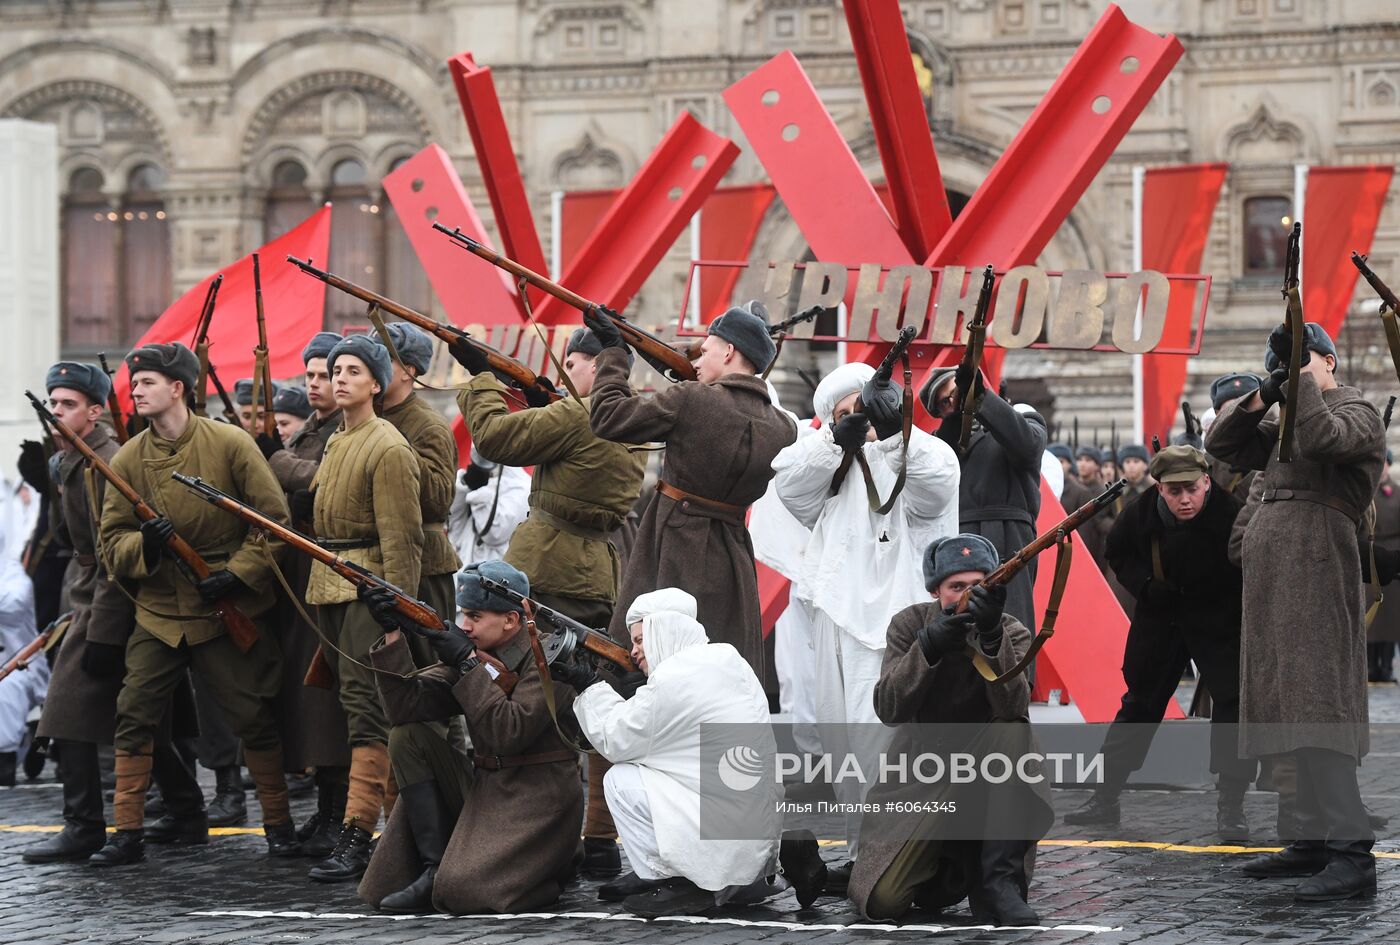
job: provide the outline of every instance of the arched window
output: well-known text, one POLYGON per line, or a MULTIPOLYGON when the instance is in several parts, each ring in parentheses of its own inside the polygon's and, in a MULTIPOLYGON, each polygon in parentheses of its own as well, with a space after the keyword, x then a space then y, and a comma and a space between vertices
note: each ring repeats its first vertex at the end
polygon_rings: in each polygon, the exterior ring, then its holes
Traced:
MULTIPOLYGON (((382 282, 380 208, 366 186, 367 174, 364 164, 354 159, 345 159, 336 163, 331 169, 328 199, 333 203, 330 244, 330 268, 334 272, 377 291, 382 282)), ((366 321, 364 305, 344 293, 330 291, 327 298, 326 313, 327 329, 342 332, 347 325, 364 325, 366 321)))
POLYGON ((1292 204, 1289 198, 1281 196, 1258 196, 1244 200, 1244 249, 1243 272, 1245 276, 1267 277, 1272 275, 1282 278, 1292 218, 1292 204))
POLYGON ((163 174, 155 165, 143 164, 133 169, 128 178, 127 192, 122 213, 123 286, 126 320, 126 340, 130 342, 141 336, 170 303, 172 286, 170 237, 161 191, 165 183, 163 174))
POLYGON ((264 242, 271 241, 283 235, 312 214, 314 207, 313 200, 305 185, 308 174, 306 169, 299 161, 288 159, 277 164, 272 172, 271 185, 264 208, 264 242))

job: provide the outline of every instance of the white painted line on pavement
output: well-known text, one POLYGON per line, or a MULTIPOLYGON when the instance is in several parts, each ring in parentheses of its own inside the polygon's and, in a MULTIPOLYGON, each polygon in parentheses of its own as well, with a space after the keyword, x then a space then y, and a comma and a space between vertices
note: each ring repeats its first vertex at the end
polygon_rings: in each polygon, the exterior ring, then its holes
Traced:
MULTIPOLYGON (((1123 931, 1122 927, 1081 924, 1019 927, 1000 927, 984 925, 961 926, 872 924, 798 923, 775 920, 749 920, 725 917, 683 916, 665 916, 650 921, 781 929, 791 931, 826 930, 838 931, 923 932, 938 933, 976 930, 995 931, 1069 931, 1099 933, 1123 931)), ((398 915, 374 913, 316 913, 297 911, 232 910, 210 910, 189 913, 196 917, 279 918, 342 920, 385 920, 394 921, 415 920, 486 919, 503 920, 548 919, 620 921, 644 922, 648 920, 626 913, 605 913, 587 912, 553 913, 491 914, 459 916, 437 913, 429 915, 398 915)))

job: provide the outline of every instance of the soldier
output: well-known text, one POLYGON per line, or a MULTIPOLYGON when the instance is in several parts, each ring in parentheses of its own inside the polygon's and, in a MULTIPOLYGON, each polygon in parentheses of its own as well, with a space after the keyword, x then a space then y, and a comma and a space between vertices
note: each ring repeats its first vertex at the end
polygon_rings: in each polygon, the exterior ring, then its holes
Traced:
MULTIPOLYGON (((363 335, 350 335, 334 345, 327 358, 335 401, 342 412, 341 425, 327 443, 317 477, 313 510, 314 529, 322 544, 403 589, 419 589, 424 540, 421 522, 421 492, 418 456, 389 420, 375 415, 375 403, 389 387, 393 368, 387 349, 363 335)), ((307 874, 318 882, 340 882, 358 879, 368 863, 370 841, 383 806, 389 777, 388 724, 371 669, 364 661, 382 632, 370 611, 356 599, 355 587, 317 561, 312 563, 305 602, 315 605, 322 635, 336 649, 332 664, 349 733, 350 758, 347 801, 338 840, 328 858, 307 874)))
MULTIPOLYGON (((1228 402, 1251 393, 1259 388, 1260 380, 1256 375, 1249 373, 1224 374, 1213 381, 1210 390, 1213 411, 1217 415, 1228 402)), ((1211 456, 1211 474, 1213 483, 1229 492, 1242 503, 1248 500, 1251 485, 1257 472, 1251 469, 1236 468, 1211 456)), ((1203 419, 1203 425, 1208 429, 1210 424, 1203 419)))
MULTIPOLYGON (((591 627, 608 627, 617 599, 620 568, 618 552, 608 538, 623 525, 636 500, 645 473, 645 456, 595 435, 589 425, 597 355, 603 350, 591 330, 582 327, 573 332, 566 346, 564 369, 583 402, 567 397, 550 404, 547 397, 526 391, 533 409, 510 412, 505 397, 506 388, 490 373, 484 357, 474 350, 452 349, 473 378, 457 399, 475 450, 490 461, 513 466, 535 466, 530 485, 528 518, 515 529, 503 560, 531 577, 534 595, 539 601, 591 627)), ((584 827, 585 874, 611 877, 621 870, 615 830, 604 801, 603 782, 606 764, 591 756, 588 764, 589 800, 584 827)))
POLYGON ((304 387, 284 386, 276 394, 273 401, 275 422, 279 439, 285 442, 293 438, 310 417, 312 410, 304 387))
POLYGON ((1304 368, 1293 391, 1288 390, 1289 335, 1280 328, 1270 335, 1266 365, 1269 375, 1258 390, 1226 404, 1209 431, 1207 446, 1213 455, 1236 466, 1262 470, 1260 502, 1243 535, 1244 591, 1240 752, 1248 757, 1291 754, 1297 766, 1299 838, 1279 853, 1248 862, 1243 871, 1252 877, 1307 876, 1294 890, 1295 901, 1323 901, 1375 895, 1374 838, 1358 788, 1356 767, 1368 748, 1365 638, 1357 532, 1362 515, 1375 494, 1384 460, 1384 430, 1378 412, 1356 389, 1338 385, 1336 347, 1319 324, 1306 324, 1304 368), (1278 421, 1264 419, 1269 405, 1289 400, 1297 406, 1292 462, 1277 459, 1278 421))
POLYGON ((1211 768, 1218 776, 1217 830, 1223 842, 1238 843, 1249 840, 1242 797, 1253 778, 1255 763, 1238 759, 1235 742, 1239 715, 1240 606, 1242 574, 1228 557, 1231 532, 1241 505, 1231 494, 1213 485, 1205 453, 1183 444, 1160 450, 1152 459, 1149 472, 1158 485, 1130 502, 1109 533, 1107 554, 1120 586, 1130 589, 1136 600, 1121 668, 1128 688, 1103 747, 1105 778, 1085 805, 1065 816, 1067 825, 1119 823, 1119 796, 1130 774, 1141 766, 1188 661, 1195 661, 1213 697, 1212 727, 1211 768))
POLYGON ((153 762, 151 754, 157 728, 174 690, 190 669, 220 709, 243 748, 262 808, 268 852, 275 857, 298 854, 273 706, 280 674, 280 656, 275 639, 264 631, 246 653, 233 644, 220 618, 209 611, 212 602, 230 600, 248 617, 260 616, 274 603, 270 565, 278 546, 196 498, 170 479, 175 472, 196 476, 285 522, 288 518, 282 493, 251 437, 228 426, 190 413, 191 393, 200 369, 193 352, 178 343, 138 347, 126 357, 135 411, 150 424, 117 452, 111 464, 160 514, 143 523, 116 489, 107 491, 100 519, 101 555, 111 577, 138 582, 136 627, 126 645, 126 675, 117 703, 116 747, 115 834, 88 862, 104 866, 132 864, 144 858, 143 810, 153 762), (178 533, 212 567, 209 577, 190 582, 165 546, 178 533))
MULTIPOLYGON (((959 532, 986 536, 1004 559, 1034 540, 1041 501, 1041 460, 1049 437, 1044 420, 1038 412, 1021 412, 985 386, 981 372, 965 380, 959 376, 962 368, 950 368, 933 372, 919 395, 930 415, 942 421, 937 436, 955 446, 960 440, 963 415, 957 410, 956 389, 967 386, 975 405, 967 451, 961 456, 962 472, 958 506, 959 532)), ((1036 569, 1033 562, 1007 586, 1007 611, 1025 626, 1035 626, 1033 593, 1036 569)))
POLYGON ((773 474, 772 460, 797 437, 792 417, 771 404, 765 381, 755 375, 766 370, 777 352, 764 319, 744 308, 732 308, 711 323, 696 363, 697 381, 677 383, 650 397, 637 397, 628 384, 626 347, 614 322, 593 310, 584 315, 601 344, 590 421, 595 434, 632 445, 664 440, 667 446, 664 470, 644 514, 610 629, 616 640, 628 638, 622 618, 635 596, 666 586, 680 587, 697 597, 699 621, 711 631, 713 641, 733 644, 762 680, 765 676, 756 568, 745 520, 748 507, 763 495, 773 474))
MULTIPOLYGON (((235 382, 234 398, 239 414, 240 422, 244 429, 251 433, 256 434, 261 428, 265 409, 261 403, 255 406, 252 401, 254 382, 252 378, 242 378, 235 382)), ((272 394, 274 398, 278 392, 282 386, 274 382, 272 394)))
MULTIPOLYGON (((1390 594, 1381 604, 1368 631, 1368 680, 1375 682, 1394 682, 1393 659, 1397 641, 1400 641, 1400 595, 1390 594)), ((1374 502, 1375 515, 1372 534, 1378 552, 1400 552, 1400 491, 1391 478, 1392 454, 1388 449, 1380 483, 1374 502)), ((1368 609, 1375 601, 1376 594, 1368 586, 1368 609)), ((1369 568, 1369 548, 1363 554, 1363 568, 1369 568)), ((1378 556, 1378 569, 1384 573, 1385 569, 1378 556)))
POLYGON ((1080 484, 1096 493, 1102 491, 1102 473, 1103 455, 1095 446, 1083 445, 1076 448, 1074 453, 1075 461, 1075 468, 1080 484))
MULTIPOLYGON (((314 627, 307 627, 292 600, 279 599, 279 621, 282 631, 284 670, 279 717, 284 727, 284 762, 291 771, 316 768, 317 810, 298 830, 303 856, 324 859, 333 851, 345 814, 348 772, 351 759, 347 723, 337 691, 303 684, 318 647, 314 627)), ((314 411, 299 430, 285 437, 258 433, 257 441, 288 498, 294 527, 312 534, 313 497, 310 490, 328 442, 343 416, 331 389, 326 359, 342 336, 329 332, 318 332, 302 351, 306 378, 305 401, 314 411)), ((305 600, 311 568, 310 558, 297 554, 287 561, 287 579, 298 600, 305 600)), ((302 389, 288 387, 279 392, 274 407, 291 392, 302 389)), ((313 620, 317 608, 309 604, 313 620)))
MULTIPOLYGON (((491 561, 469 566, 458 579, 457 606, 465 625, 433 633, 398 616, 388 592, 368 591, 362 596, 387 633, 371 654, 393 726, 390 737, 391 757, 404 797, 390 818, 359 889, 360 898, 386 912, 411 913, 440 910, 458 914, 529 911, 553 904, 572 877, 584 805, 575 753, 562 738, 551 715, 520 606, 483 589, 478 578, 483 575, 529 596, 529 579, 508 563, 491 561), (401 629, 425 638, 442 662, 417 675, 401 629), (474 751, 469 757, 459 743, 446 737, 442 719, 464 716, 474 751)), ((554 683, 555 711, 566 716, 575 697, 572 688, 554 683)))
MULTIPOLYGON (((97 745, 112 743, 115 730, 115 710, 123 673, 125 644, 133 629, 133 607, 117 585, 110 582, 96 553, 94 513, 81 454, 60 437, 54 437, 60 452, 57 465, 58 509, 54 527, 62 530, 74 552, 65 580, 72 616, 58 651, 37 735, 54 740, 63 788, 64 830, 23 851, 23 860, 32 863, 84 860, 102 848, 106 835, 97 745)), ((100 421, 112 384, 107 374, 91 365, 61 361, 50 368, 45 381, 51 411, 104 460, 111 461, 119 446, 100 421)), ((153 776, 160 788, 168 813, 146 831, 152 843, 167 836, 188 843, 208 839, 204 800, 196 780, 165 737, 157 739, 153 753, 153 776)), ((106 480, 94 475, 95 503, 100 503, 106 480)))

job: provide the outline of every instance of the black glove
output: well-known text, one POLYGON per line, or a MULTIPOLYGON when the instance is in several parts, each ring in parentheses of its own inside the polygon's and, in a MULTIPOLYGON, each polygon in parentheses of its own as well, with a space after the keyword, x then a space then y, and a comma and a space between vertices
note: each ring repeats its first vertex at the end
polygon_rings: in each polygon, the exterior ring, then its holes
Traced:
POLYGON ((600 682, 600 677, 591 659, 581 657, 564 661, 555 662, 549 666, 550 676, 554 681, 564 683, 572 687, 577 693, 581 693, 590 686, 600 682))
POLYGON ((289 504, 291 519, 296 522, 309 522, 313 520, 314 516, 315 490, 294 490, 289 497, 289 504))
POLYGON ((442 663, 450 667, 459 667, 475 650, 474 644, 464 630, 448 622, 443 630, 430 630, 414 622, 396 610, 396 595, 384 588, 370 585, 360 585, 357 589, 357 596, 368 608, 374 620, 386 631, 403 630, 427 641, 442 663))
MULTIPOLYGON (((1285 368, 1289 365, 1292 349, 1292 336, 1280 325, 1273 329, 1268 340, 1268 346, 1270 350, 1285 368)), ((1300 365, 1305 366, 1310 362, 1311 352, 1305 343, 1302 350, 1300 365)))
POLYGON ((874 427, 877 437, 881 440, 900 434, 903 428, 902 402, 903 390, 891 382, 877 385, 872 382, 867 384, 861 395, 864 413, 874 427))
POLYGON ((968 613, 972 613, 984 651, 990 651, 998 647, 1001 636, 1001 626, 1007 593, 1004 585, 990 587, 985 584, 978 584, 971 588, 969 594, 968 613))
POLYGON ((870 427, 870 419, 861 413, 852 413, 839 420, 834 424, 832 432, 834 443, 845 452, 849 453, 858 451, 862 448, 866 441, 867 432, 870 427))
POLYGON ((162 552, 169 540, 176 533, 173 524, 165 517, 159 516, 142 523, 140 527, 143 561, 147 570, 152 570, 156 567, 162 552))
POLYGON ((1378 574, 1378 584, 1387 585, 1400 573, 1400 551, 1395 551, 1367 542, 1361 542, 1359 548, 1363 581, 1369 583, 1372 579, 1370 564, 1372 552, 1374 553, 1378 574))
POLYGON ((646 684, 647 680, 646 674, 638 670, 625 673, 617 679, 615 688, 624 700, 632 698, 641 687, 646 684))
POLYGON ((546 407, 553 402, 554 398, 549 395, 557 392, 557 387, 547 378, 540 374, 538 378, 538 386, 532 385, 522 388, 521 392, 528 406, 534 408, 546 407))
POLYGON ((928 662, 932 664, 938 661, 942 656, 956 651, 965 645, 967 635, 974 625, 974 618, 971 612, 956 614, 944 611, 938 616, 933 623, 920 629, 917 634, 917 640, 928 662))
POLYGON ((960 364, 955 373, 954 378, 955 388, 959 390, 967 389, 971 398, 975 401, 981 398, 985 391, 985 380, 980 370, 960 364))
POLYGON ((386 631, 403 629, 416 632, 417 626, 396 610, 396 595, 384 588, 366 584, 357 586, 357 598, 366 605, 373 619, 386 631))
POLYGON ((1282 388, 1287 382, 1289 373, 1288 368, 1281 368, 1272 372, 1265 378, 1260 387, 1259 394, 1266 408, 1271 404, 1282 403, 1287 398, 1282 388))
POLYGON ((48 469, 48 461, 42 444, 36 441, 26 440, 22 442, 18 462, 18 470, 23 480, 38 492, 47 493, 51 485, 48 469))
POLYGON ((476 346, 466 343, 449 345, 449 350, 455 360, 465 368, 469 373, 474 375, 484 373, 490 370, 486 354, 476 346))
POLYGON ((471 462, 464 472, 463 477, 464 484, 468 490, 477 490, 488 484, 491 478, 491 472, 471 462))
POLYGON ((602 348, 625 347, 620 331, 612 319, 618 317, 619 314, 604 306, 593 306, 584 312, 583 318, 586 326, 591 329, 598 340, 602 348))
POLYGON ((1149 578, 1138 597, 1140 601, 1155 609, 1168 609, 1173 607, 1183 599, 1181 593, 1170 583, 1153 578, 1149 578))
POLYGON ((93 678, 112 679, 123 677, 125 670, 125 647, 120 645, 101 643, 86 639, 80 659, 80 668, 93 678))
POLYGON ((196 588, 203 600, 211 602, 221 600, 235 593, 246 590, 246 585, 234 574, 227 570, 212 571, 209 576, 197 582, 196 588))
POLYGON ((279 434, 275 432, 272 435, 265 432, 259 432, 256 436, 256 441, 265 459, 270 459, 273 454, 284 449, 285 446, 279 434))

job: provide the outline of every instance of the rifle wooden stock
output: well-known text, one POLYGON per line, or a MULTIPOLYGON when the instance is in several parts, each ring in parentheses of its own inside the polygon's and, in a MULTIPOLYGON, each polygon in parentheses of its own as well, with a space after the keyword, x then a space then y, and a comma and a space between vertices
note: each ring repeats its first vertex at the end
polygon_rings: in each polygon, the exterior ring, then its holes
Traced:
POLYGON ((976 374, 980 367, 984 352, 987 316, 995 280, 994 267, 988 264, 984 269, 983 281, 972 319, 967 325, 968 340, 958 373, 966 378, 966 383, 956 388, 956 411, 962 418, 957 450, 960 455, 965 454, 969 446, 975 403, 972 392, 976 382, 976 374))
POLYGON ((53 632, 52 626, 44 631, 18 651, 15 655, 0 667, 0 681, 16 671, 26 669, 30 661, 37 655, 42 652, 53 632))
POLYGON ((648 361, 658 362, 674 375, 671 380, 696 380, 695 368, 686 354, 620 316, 604 313, 602 306, 588 300, 559 284, 492 250, 456 229, 450 229, 440 223, 434 223, 433 227, 470 252, 558 300, 583 312, 594 309, 610 318, 617 327, 624 340, 648 361))
POLYGON ((199 374, 193 394, 197 413, 207 416, 207 380, 210 368, 208 333, 212 320, 216 298, 224 278, 221 272, 213 279, 207 292, 195 334, 193 348, 199 360, 199 374))
POLYGON ((1400 313, 1400 300, 1390 288, 1368 265, 1367 256, 1354 252, 1351 255, 1351 260, 1381 301, 1380 314, 1392 360, 1398 379, 1400 379, 1400 325, 1397 325, 1397 313, 1400 313))
MULTIPOLYGON (((125 444, 129 438, 130 434, 122 414, 114 385, 109 390, 107 397, 107 405, 116 438, 120 444, 125 444)), ((100 367, 110 380, 114 379, 115 372, 110 369, 104 352, 99 352, 100 367)))
MULTIPOLYGON (((94 470, 111 484, 132 506, 137 518, 143 522, 159 517, 158 513, 150 507, 135 489, 118 474, 79 437, 57 418, 30 392, 25 393, 43 421, 61 436, 84 457, 94 470)), ((213 602, 214 613, 222 622, 231 640, 245 653, 257 642, 259 634, 255 624, 229 597, 213 602)), ((178 534, 173 534, 166 544, 170 551, 196 581, 209 577, 211 570, 200 554, 178 534)))
POLYGON ((1291 347, 1288 365, 1288 387, 1286 399, 1282 405, 1278 441, 1278 462, 1291 462, 1297 409, 1297 391, 1303 351, 1306 343, 1306 325, 1302 307, 1299 285, 1299 273, 1301 254, 1301 222, 1295 222, 1289 238, 1283 287, 1282 292, 1286 306, 1282 327, 1290 335, 1291 347))
POLYGON ((398 302, 313 265, 312 260, 304 260, 288 255, 287 261, 331 287, 380 309, 431 334, 452 348, 473 348, 484 356, 492 373, 504 382, 522 389, 532 387, 545 391, 554 400, 561 399, 564 395, 543 385, 540 376, 521 362, 478 340, 463 330, 420 313, 398 302))
POLYGON ((260 275, 259 253, 254 252, 252 256, 252 263, 257 325, 259 340, 258 346, 254 350, 255 360, 253 402, 256 408, 260 404, 263 409, 261 424, 263 433, 270 437, 277 437, 276 423, 273 407, 272 383, 266 330, 264 304, 260 275))
MULTIPOLYGON (((478 576, 482 587, 495 594, 522 605, 528 604, 530 610, 538 620, 548 623, 558 632, 572 635, 574 644, 594 655, 610 662, 629 672, 637 670, 628 650, 605 635, 541 603, 518 592, 506 585, 483 576, 478 576)), ((572 652, 573 646, 559 651, 566 660, 572 652)))

